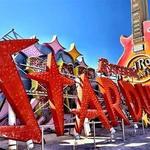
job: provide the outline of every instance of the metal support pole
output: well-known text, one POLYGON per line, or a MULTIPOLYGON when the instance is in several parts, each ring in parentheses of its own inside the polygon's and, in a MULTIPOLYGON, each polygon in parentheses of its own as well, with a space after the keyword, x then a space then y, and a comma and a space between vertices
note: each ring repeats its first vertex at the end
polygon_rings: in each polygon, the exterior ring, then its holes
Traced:
POLYGON ((76 150, 77 141, 75 136, 74 138, 74 141, 73 150, 76 150))
POLYGON ((42 126, 42 150, 44 150, 44 130, 42 126))
POLYGON ((95 134, 95 122, 93 120, 92 124, 93 122, 93 139, 94 145, 94 149, 96 149, 96 145, 95 134))
POLYGON ((145 131, 144 122, 142 118, 142 126, 143 134, 145 134, 145 131))
MULTIPOLYGON (((15 125, 16 123, 16 116, 13 110, 12 111, 12 107, 8 104, 8 119, 9 125, 15 125)), ((8 140, 8 149, 11 150, 17 150, 17 142, 14 140, 8 140)))
POLYGON ((125 140, 125 129, 124 120, 122 118, 121 122, 122 126, 122 138, 124 142, 125 140))

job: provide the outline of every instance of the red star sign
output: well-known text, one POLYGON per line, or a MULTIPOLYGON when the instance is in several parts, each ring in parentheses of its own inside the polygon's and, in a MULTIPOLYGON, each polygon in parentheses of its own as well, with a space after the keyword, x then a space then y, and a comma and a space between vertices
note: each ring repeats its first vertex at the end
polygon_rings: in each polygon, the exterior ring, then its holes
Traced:
POLYGON ((63 96, 63 89, 64 85, 70 85, 74 83, 74 81, 60 74, 55 60, 53 54, 49 54, 48 56, 47 63, 47 71, 45 72, 41 72, 35 73, 37 72, 31 73, 28 76, 31 78, 47 85, 47 90, 50 102, 50 105, 53 118, 56 132, 57 135, 63 135, 64 131, 64 113, 63 96))

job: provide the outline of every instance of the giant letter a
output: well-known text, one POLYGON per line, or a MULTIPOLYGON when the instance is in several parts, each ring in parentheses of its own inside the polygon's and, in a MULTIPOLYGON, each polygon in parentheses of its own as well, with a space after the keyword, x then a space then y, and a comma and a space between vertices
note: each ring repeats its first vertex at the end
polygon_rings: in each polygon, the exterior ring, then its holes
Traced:
POLYGON ((94 92, 87 77, 86 77, 84 73, 83 75, 82 73, 81 78, 80 86, 77 87, 79 102, 80 103, 79 108, 72 110, 78 117, 76 121, 76 125, 75 127, 77 132, 80 133, 81 133, 84 121, 85 117, 86 118, 92 119, 98 117, 100 121, 101 121, 105 128, 110 129, 111 127, 111 126, 103 111, 99 101, 94 92))

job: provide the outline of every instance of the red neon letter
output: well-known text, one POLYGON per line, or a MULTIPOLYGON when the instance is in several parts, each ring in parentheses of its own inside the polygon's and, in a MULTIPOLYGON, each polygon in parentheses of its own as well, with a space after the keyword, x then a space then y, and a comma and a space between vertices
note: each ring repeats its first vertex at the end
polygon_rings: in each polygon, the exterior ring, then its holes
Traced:
POLYGON ((110 129, 111 127, 111 126, 103 111, 99 101, 98 100, 93 90, 87 77, 83 74, 81 76, 81 85, 77 87, 78 94, 79 100, 80 105, 79 108, 75 109, 72 110, 73 113, 77 114, 78 118, 76 121, 76 131, 79 133, 81 133, 84 121, 85 118, 89 118, 89 119, 98 117, 100 121, 101 121, 105 128, 110 129))
POLYGON ((142 86, 142 84, 136 84, 135 87, 139 95, 143 110, 150 115, 150 104, 149 99, 150 97, 148 97, 148 93, 150 92, 147 92, 148 87, 142 86))
POLYGON ((145 84, 144 89, 148 99, 149 104, 150 104, 150 100, 149 102, 150 96, 150 86, 146 86, 145 84))
POLYGON ((122 94, 123 94, 127 105, 130 113, 133 119, 133 121, 137 122, 141 119, 142 113, 142 107, 141 105, 139 96, 134 86, 128 82, 122 81, 117 82, 119 83, 119 86, 122 92, 122 94))
POLYGON ((118 124, 117 119, 117 117, 124 119, 125 123, 128 124, 129 124, 129 122, 127 118, 123 112, 121 106, 121 98, 119 93, 118 88, 115 83, 111 80, 107 78, 99 77, 96 79, 99 84, 99 88, 104 97, 105 103, 106 101, 106 105, 109 117, 112 123, 112 125, 116 126, 118 124))
POLYGON ((11 55, 14 53, 19 51, 37 42, 37 40, 33 39, 35 40, 17 40, 1 41, 0 44, 0 87, 4 93, 7 99, 17 116, 20 120, 22 124, 23 125, 17 126, 0 126, 0 136, 3 136, 8 138, 13 139, 24 141, 31 139, 35 142, 40 142, 41 140, 41 132, 39 128, 35 118, 30 104, 23 85, 11 55))

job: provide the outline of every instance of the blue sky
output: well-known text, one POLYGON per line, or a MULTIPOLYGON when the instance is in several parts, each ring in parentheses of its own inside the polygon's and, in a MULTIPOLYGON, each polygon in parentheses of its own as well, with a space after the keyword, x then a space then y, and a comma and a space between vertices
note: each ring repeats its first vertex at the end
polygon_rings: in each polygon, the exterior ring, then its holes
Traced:
POLYGON ((130 8, 130 0, 11 0, 0 0, 0 36, 1 36, 14 27, 18 33, 24 37, 29 37, 35 34, 39 38, 41 43, 50 41, 53 35, 57 35, 60 41, 65 48, 68 49, 70 44, 73 42, 75 43, 78 49, 83 55, 87 64, 95 68, 97 67, 97 62, 99 58, 103 57, 108 59, 111 63, 116 63, 122 53, 123 49, 120 43, 119 39, 121 35, 130 35, 131 31, 130 8))

